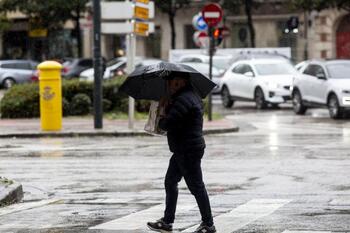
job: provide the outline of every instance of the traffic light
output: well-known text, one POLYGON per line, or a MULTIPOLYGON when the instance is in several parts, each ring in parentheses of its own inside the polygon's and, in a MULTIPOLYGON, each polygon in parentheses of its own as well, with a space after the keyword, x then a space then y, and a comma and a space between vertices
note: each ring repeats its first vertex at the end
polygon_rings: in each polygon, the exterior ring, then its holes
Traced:
POLYGON ((221 43, 223 39, 223 28, 216 28, 213 33, 214 42, 215 46, 219 46, 221 43))
POLYGON ((294 33, 298 33, 299 22, 299 18, 295 16, 293 16, 289 18, 286 24, 286 28, 284 30, 285 33, 293 32, 294 33))

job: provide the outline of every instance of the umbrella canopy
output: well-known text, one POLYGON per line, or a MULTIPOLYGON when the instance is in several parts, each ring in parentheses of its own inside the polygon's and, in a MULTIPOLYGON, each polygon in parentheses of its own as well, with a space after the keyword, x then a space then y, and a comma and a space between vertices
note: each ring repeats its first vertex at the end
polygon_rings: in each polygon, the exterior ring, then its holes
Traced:
POLYGON ((181 64, 177 64, 166 62, 161 62, 153 65, 139 67, 134 70, 128 77, 121 87, 121 91, 136 99, 158 100, 162 97, 168 95, 167 88, 167 84, 166 80, 171 79, 177 77, 187 78, 197 93, 204 99, 216 85, 216 84, 209 79, 205 76, 193 68, 189 66, 181 64))

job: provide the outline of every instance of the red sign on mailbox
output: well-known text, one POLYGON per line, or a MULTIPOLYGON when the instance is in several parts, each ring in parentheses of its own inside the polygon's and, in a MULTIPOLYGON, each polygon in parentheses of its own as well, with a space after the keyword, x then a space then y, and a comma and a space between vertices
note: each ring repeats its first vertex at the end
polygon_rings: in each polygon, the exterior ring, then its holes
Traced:
POLYGON ((207 5, 202 9, 202 15, 204 20, 207 24, 209 27, 213 27, 220 23, 222 19, 223 13, 222 9, 220 5, 215 3, 211 3, 207 5))

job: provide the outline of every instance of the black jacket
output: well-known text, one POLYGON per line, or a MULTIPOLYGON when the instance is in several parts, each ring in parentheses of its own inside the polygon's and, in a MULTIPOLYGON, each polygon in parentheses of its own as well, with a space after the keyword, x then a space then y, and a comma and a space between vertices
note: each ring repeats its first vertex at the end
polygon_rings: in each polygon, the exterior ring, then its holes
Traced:
POLYGON ((160 120, 159 127, 167 132, 168 143, 170 151, 174 153, 195 152, 203 151, 205 147, 205 141, 203 137, 203 104, 201 98, 195 93, 191 87, 185 87, 172 96, 171 104, 166 111, 166 117, 160 120))

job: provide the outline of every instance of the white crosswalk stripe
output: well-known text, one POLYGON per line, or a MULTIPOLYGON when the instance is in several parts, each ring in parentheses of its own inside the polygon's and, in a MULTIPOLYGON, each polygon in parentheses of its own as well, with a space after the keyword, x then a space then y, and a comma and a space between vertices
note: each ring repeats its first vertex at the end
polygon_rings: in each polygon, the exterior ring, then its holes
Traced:
MULTIPOLYGON (((142 229, 146 228, 146 221, 153 221, 160 218, 164 210, 164 205, 160 204, 152 207, 145 210, 134 213, 115 220, 98 225, 88 229, 109 230, 123 230, 128 231, 142 229)), ((196 206, 192 204, 187 205, 183 204, 178 206, 177 213, 183 213, 192 209, 196 206)))
MULTIPOLYGON (((271 214, 278 209, 291 201, 287 199, 254 199, 242 205, 241 205, 229 212, 218 216, 214 218, 215 224, 217 228, 217 232, 224 233, 230 233, 241 228, 250 223, 260 218, 271 214)), ((88 228, 92 230, 98 229, 99 230, 112 230, 123 231, 141 230, 146 228, 146 221, 151 221, 159 218, 162 214, 165 206, 161 204, 152 207, 108 222, 88 228)), ((177 211, 177 215, 181 215, 197 207, 193 204, 183 204, 178 206, 177 211)), ((180 225, 175 224, 174 229, 183 229, 188 227, 188 222, 180 225)), ((193 232, 199 225, 195 225, 181 232, 193 232)))
MULTIPOLYGON (((239 206, 228 213, 220 215, 214 218, 214 221, 218 232, 223 233, 231 233, 260 218, 271 214, 279 208, 290 202, 292 200, 284 199, 254 199, 244 204, 239 206)), ((199 226, 197 225, 182 231, 185 232, 192 232, 199 226)))
POLYGON ((331 233, 331 231, 302 231, 294 230, 296 231, 292 230, 294 231, 286 230, 281 233, 331 233))

